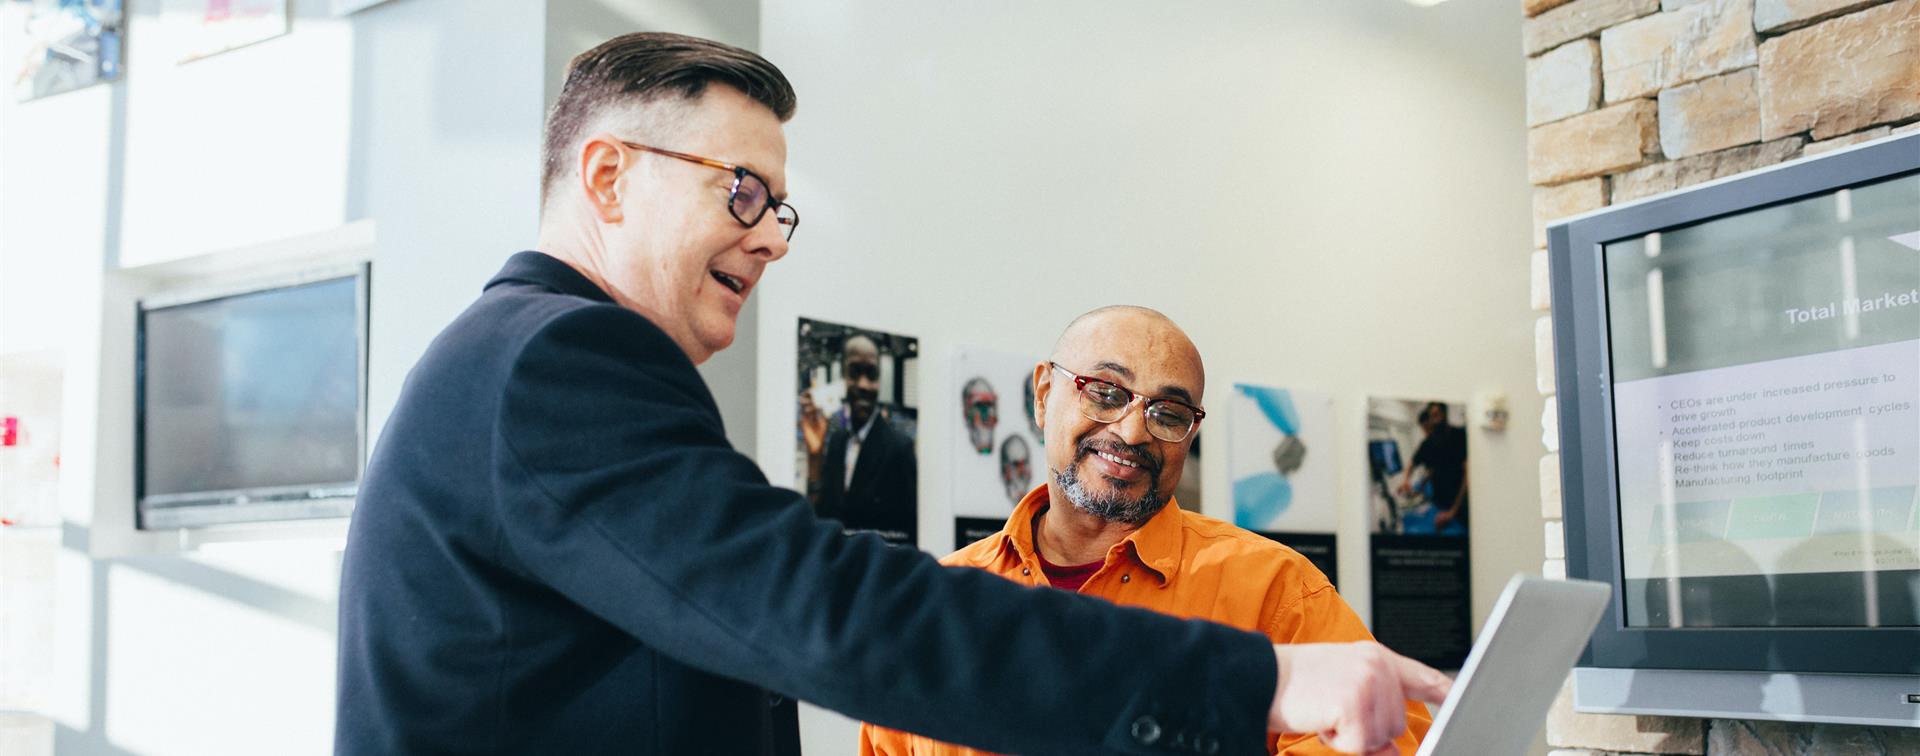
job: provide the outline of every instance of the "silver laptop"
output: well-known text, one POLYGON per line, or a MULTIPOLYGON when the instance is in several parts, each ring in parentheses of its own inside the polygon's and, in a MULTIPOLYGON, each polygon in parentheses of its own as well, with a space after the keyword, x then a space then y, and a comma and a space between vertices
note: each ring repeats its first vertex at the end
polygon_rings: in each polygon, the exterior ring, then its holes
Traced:
POLYGON ((1507 584, 1423 741, 1417 756, 1516 756, 1527 752, 1560 688, 1586 644, 1610 597, 1609 584, 1583 580, 1552 580, 1520 574, 1507 584))

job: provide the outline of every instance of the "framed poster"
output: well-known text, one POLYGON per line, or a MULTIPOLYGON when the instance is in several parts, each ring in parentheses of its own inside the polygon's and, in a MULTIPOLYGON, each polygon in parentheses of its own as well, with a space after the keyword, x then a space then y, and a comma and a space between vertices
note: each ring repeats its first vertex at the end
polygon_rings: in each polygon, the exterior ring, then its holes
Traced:
POLYGON ((330 12, 335 16, 343 16, 389 1, 387 0, 330 0, 330 12))
POLYGON ((1000 531, 1018 501, 1034 487, 1044 483, 1044 440, 1034 416, 1033 376, 1038 358, 974 348, 959 348, 953 355, 953 385, 959 387, 958 405, 961 420, 954 438, 949 439, 956 549, 1000 531))
POLYGON ((1236 525, 1288 545, 1305 556, 1337 585, 1336 537, 1339 504, 1335 495, 1336 461, 1333 451, 1333 402, 1330 395, 1250 384, 1234 384, 1227 407, 1229 476, 1232 483, 1233 519, 1236 525))
POLYGON ((1469 457, 1465 402, 1374 398, 1369 400, 1366 439, 1367 499, 1370 528, 1373 633, 1382 645, 1439 669, 1458 669, 1472 644, 1468 529, 1471 482, 1467 473, 1469 457))
POLYGON ((287 34, 290 22, 288 0, 165 0, 165 17, 171 21, 170 34, 179 46, 181 63, 191 62, 287 34))
POLYGON ((119 79, 122 72, 125 38, 125 17, 122 0, 33 0, 29 2, 6 2, 1 8, 9 41, 25 50, 13 67, 15 98, 23 102, 119 79))
POLYGON ((820 517, 839 520, 848 532, 874 532, 894 544, 917 545, 917 482, 918 342, 917 338, 801 317, 798 323, 796 365, 801 391, 797 399, 795 488, 806 493, 820 517))

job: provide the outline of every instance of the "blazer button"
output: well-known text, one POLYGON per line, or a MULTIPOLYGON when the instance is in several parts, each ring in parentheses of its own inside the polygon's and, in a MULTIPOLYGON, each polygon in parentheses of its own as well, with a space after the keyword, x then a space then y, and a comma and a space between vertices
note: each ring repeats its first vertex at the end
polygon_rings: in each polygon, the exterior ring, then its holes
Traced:
POLYGON ((1149 714, 1136 719, 1131 728, 1131 734, 1137 741, 1145 745, 1153 745, 1159 741, 1162 733, 1161 725, 1149 714))
POLYGON ((1211 735, 1202 735, 1197 742, 1199 752, 1207 756, 1212 756, 1218 753, 1220 745, 1218 738, 1211 735))

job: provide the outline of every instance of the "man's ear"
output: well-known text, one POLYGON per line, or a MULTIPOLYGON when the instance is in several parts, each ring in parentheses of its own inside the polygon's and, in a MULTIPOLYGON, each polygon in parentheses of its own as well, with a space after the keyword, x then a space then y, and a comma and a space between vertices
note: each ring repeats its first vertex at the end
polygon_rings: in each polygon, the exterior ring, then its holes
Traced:
POLYGON ((1051 378, 1053 371, 1049 362, 1041 362, 1036 365, 1031 379, 1033 383, 1033 412, 1036 425, 1044 434, 1046 420, 1046 404, 1049 398, 1051 378))
POLYGON ((627 158, 625 151, 610 137, 602 135, 590 138, 583 143, 578 154, 578 172, 581 188, 587 205, 596 219, 602 223, 616 224, 624 221, 624 211, 621 202, 622 185, 620 181, 627 158))

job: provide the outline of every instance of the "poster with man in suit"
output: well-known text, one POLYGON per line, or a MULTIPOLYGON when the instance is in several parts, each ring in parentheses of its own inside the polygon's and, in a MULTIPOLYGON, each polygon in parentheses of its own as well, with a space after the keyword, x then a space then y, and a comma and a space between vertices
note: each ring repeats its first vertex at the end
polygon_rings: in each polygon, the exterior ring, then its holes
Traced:
POLYGON ((796 487, 806 492, 820 516, 839 520, 848 531, 872 531, 890 542, 912 546, 917 544, 917 425, 916 388, 918 339, 805 318, 799 320, 797 359, 799 395, 797 474, 796 487))

